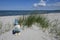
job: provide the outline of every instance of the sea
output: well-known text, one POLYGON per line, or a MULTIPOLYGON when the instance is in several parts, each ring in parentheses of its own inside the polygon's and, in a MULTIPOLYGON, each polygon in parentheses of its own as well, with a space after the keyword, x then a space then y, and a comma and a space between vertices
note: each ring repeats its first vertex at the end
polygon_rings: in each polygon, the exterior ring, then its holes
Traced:
POLYGON ((44 14, 55 13, 60 13, 60 10, 0 10, 0 16, 8 16, 19 15, 25 15, 36 14, 44 14))

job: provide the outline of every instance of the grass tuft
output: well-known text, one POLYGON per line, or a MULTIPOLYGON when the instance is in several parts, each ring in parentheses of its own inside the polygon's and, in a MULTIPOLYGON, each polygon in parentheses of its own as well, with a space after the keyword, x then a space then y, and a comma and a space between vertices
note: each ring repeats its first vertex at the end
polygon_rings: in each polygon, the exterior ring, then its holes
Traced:
POLYGON ((26 25, 28 27, 32 27, 32 24, 36 23, 40 24, 40 27, 44 28, 48 28, 49 24, 49 21, 43 16, 39 14, 40 15, 34 14, 27 17, 27 18, 23 20, 24 19, 19 19, 19 24, 21 24, 21 23, 25 26, 26 25))

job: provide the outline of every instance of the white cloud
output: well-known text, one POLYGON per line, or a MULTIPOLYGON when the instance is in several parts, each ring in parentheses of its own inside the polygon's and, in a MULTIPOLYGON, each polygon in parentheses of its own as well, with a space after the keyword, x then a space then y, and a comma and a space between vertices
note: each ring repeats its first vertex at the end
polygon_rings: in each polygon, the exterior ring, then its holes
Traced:
POLYGON ((36 9, 43 9, 54 10, 60 10, 60 2, 50 3, 46 3, 46 1, 41 2, 43 3, 39 2, 40 3, 34 3, 34 7, 39 7, 36 9))
POLYGON ((46 2, 42 0, 38 3, 34 3, 34 7, 42 6, 46 6, 46 2))
MULTIPOLYGON (((42 0, 38 3, 34 3, 33 7, 34 5, 34 7, 43 6, 60 6, 60 2, 52 3, 47 4, 49 3, 45 3, 47 2, 42 0)), ((49 0, 47 0, 47 1, 48 1, 49 0)))

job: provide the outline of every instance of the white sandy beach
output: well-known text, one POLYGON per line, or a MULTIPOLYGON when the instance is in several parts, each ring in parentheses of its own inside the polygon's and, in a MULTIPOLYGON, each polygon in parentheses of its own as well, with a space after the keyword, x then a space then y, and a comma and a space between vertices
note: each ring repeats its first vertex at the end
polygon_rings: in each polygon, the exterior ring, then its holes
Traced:
MULTIPOLYGON (((10 30, 10 31, 5 33, 1 35, 0 36, 0 40, 56 40, 54 38, 49 36, 48 32, 44 32, 41 30, 36 29, 38 28, 35 26, 33 27, 36 27, 35 29, 30 29, 30 28, 23 30, 22 31, 20 35, 21 36, 16 36, 12 34, 12 30, 10 30)), ((3 23, 3 27, 6 26, 4 25, 8 23, 12 25, 13 28, 13 23, 16 18, 23 17, 22 15, 20 16, 6 16, 0 17, 0 21, 3 23)), ((52 13, 48 14, 44 14, 46 17, 47 18, 51 21, 55 20, 56 19, 60 20, 60 13, 57 13, 53 14, 55 13, 52 13)), ((26 16, 26 15, 25 14, 25 16, 26 16)))

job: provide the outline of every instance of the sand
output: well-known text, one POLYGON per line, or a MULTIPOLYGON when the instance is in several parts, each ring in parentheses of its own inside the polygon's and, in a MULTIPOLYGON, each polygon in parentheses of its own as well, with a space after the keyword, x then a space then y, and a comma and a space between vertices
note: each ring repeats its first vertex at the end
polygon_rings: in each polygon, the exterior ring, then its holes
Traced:
MULTIPOLYGON (((20 35, 17 36, 12 34, 12 29, 9 31, 1 35, 0 36, 0 40, 56 40, 52 37, 50 37, 48 32, 46 31, 47 32, 43 32, 40 28, 40 31, 37 27, 37 25, 36 27, 35 25, 33 26, 37 28, 32 29, 28 28, 24 30, 22 30, 20 35)), ((4 17, 0 17, 0 21, 3 22, 3 25, 7 23, 10 23, 12 25, 14 21, 15 18, 23 17, 21 16, 2 16, 4 17)), ((55 20, 56 19, 60 20, 60 13, 57 13, 53 14, 55 13, 51 13, 49 14, 45 14, 43 15, 47 17, 45 18, 47 18, 51 21, 55 20)))

